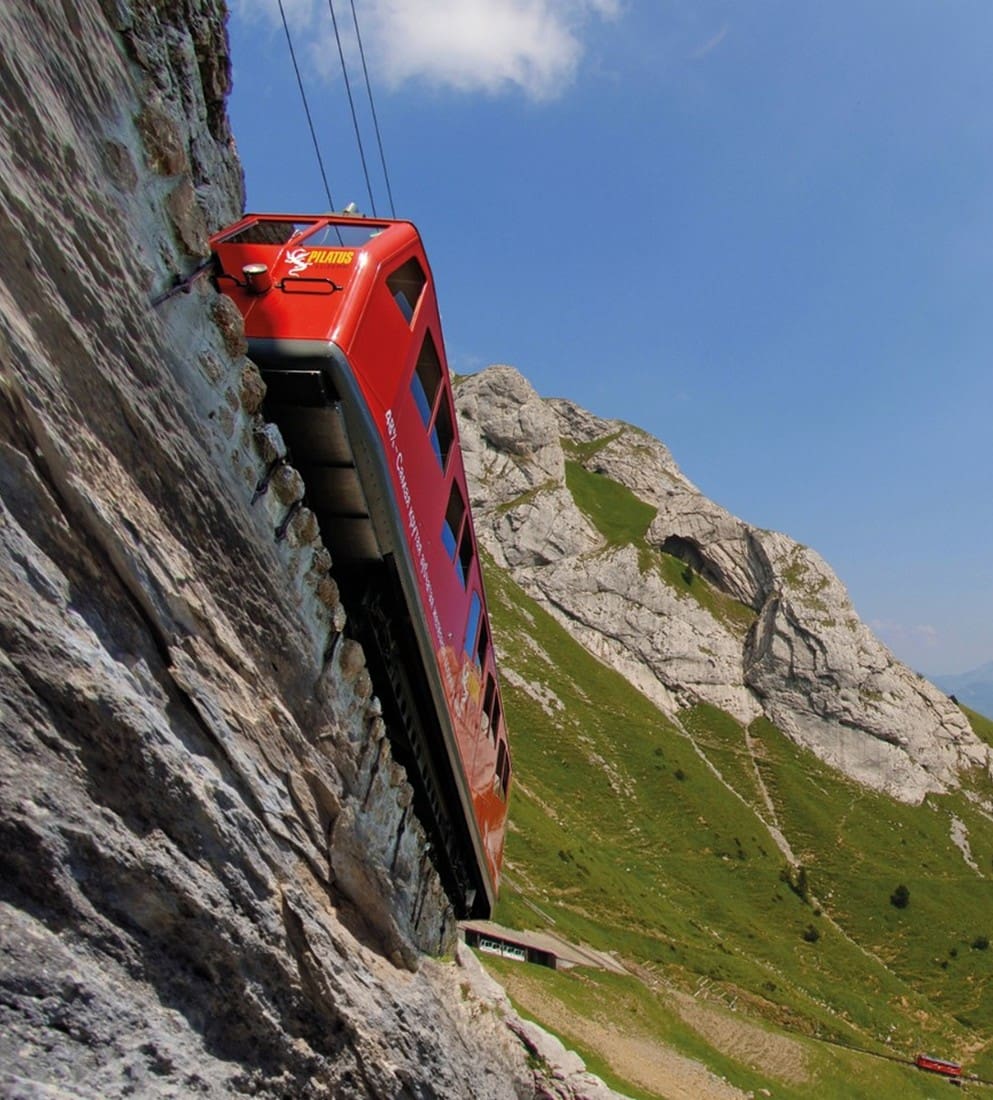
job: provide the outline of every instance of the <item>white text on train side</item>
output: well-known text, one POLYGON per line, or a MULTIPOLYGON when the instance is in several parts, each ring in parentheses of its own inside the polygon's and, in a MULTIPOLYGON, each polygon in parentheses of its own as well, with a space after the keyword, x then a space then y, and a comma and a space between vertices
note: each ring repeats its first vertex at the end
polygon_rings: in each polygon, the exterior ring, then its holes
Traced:
MULTIPOLYGON (((394 453, 394 463, 402 497, 407 513, 407 522, 416 556, 416 566, 422 577, 428 604, 429 618, 434 630, 439 652, 445 649, 445 638, 418 522, 414 510, 411 492, 404 467, 404 455, 398 444, 396 423, 391 410, 387 410, 385 416, 388 437, 394 453)), ((449 682, 449 692, 454 695, 454 684, 450 667, 447 661, 440 662, 449 682)))

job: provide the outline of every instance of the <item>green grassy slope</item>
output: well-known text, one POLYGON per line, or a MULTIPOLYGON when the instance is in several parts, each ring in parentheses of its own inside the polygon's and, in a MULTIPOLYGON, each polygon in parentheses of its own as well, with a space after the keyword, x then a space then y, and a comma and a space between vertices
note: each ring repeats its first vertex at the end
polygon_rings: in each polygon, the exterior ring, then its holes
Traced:
MULTIPOLYGON (((853 1078, 872 1088, 872 1096, 928 1095, 935 1082, 910 1068, 831 1044, 911 1058, 919 1048, 961 1060, 980 1076, 993 1078, 993 952, 985 943, 993 934, 993 823, 965 794, 931 799, 922 807, 907 807, 844 780, 763 720, 748 729, 714 707, 696 707, 669 721, 620 677, 593 658, 509 579, 491 566, 487 574, 490 607, 504 669, 504 700, 513 735, 516 780, 507 850, 507 881, 495 918, 509 925, 540 928, 617 953, 634 972, 629 979, 583 971, 556 974, 535 968, 509 970, 522 1006, 544 1006, 534 1014, 590 1055, 592 1066, 632 1096, 665 1095, 618 1073, 585 1033, 583 1021, 623 1022, 640 1038, 703 1062, 741 1088, 775 1087, 775 1096, 823 1096, 850 1096, 853 1078), (802 1074, 732 1039, 746 1020, 776 1043, 797 1040, 802 1074), (700 1021, 683 1003, 688 1001, 729 1017, 726 1023, 700 1021), (769 828, 779 826, 798 859, 791 867, 769 828), (909 904, 898 909, 890 899, 900 885, 909 893, 909 904)), ((568 482, 578 502, 614 543, 638 543, 651 519, 650 510, 607 480, 573 468, 568 482)), ((726 598, 679 568, 674 579, 724 608, 726 598)), ((643 568, 673 569, 643 544, 643 568)))

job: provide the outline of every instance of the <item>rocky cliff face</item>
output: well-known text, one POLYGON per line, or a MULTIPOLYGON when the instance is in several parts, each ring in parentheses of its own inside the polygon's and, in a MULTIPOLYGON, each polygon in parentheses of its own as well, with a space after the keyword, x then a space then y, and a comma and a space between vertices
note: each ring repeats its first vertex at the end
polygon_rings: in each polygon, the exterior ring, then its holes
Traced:
POLYGON ((452 944, 453 922, 410 808, 411 791, 392 758, 362 651, 341 632, 346 621, 330 561, 307 509, 290 511, 303 494, 299 476, 286 465, 257 500, 255 486, 283 445, 261 416, 262 380, 245 358, 239 317, 206 281, 152 304, 207 256, 206 234, 241 214, 241 178, 224 111, 228 69, 221 0, 78 0, 0 4, 0 872, 0 1090, 6 1096, 500 1097, 609 1095, 579 1068, 535 1073, 527 1057, 542 1044, 472 969, 421 957, 452 944))
POLYGON ((518 372, 502 365, 463 380, 457 391, 463 445, 475 491, 473 506, 481 539, 495 559, 587 647, 618 670, 669 714, 700 700, 721 707, 746 723, 764 714, 789 735, 855 779, 910 803, 957 785, 959 772, 972 768, 990 769, 989 749, 977 739, 959 709, 938 690, 897 661, 858 618, 841 583, 818 555, 781 534, 755 529, 707 499, 683 476, 663 444, 627 424, 599 419, 565 400, 542 400, 518 372), (625 488, 650 506, 640 539, 610 541, 580 507, 566 482, 567 461, 625 488))

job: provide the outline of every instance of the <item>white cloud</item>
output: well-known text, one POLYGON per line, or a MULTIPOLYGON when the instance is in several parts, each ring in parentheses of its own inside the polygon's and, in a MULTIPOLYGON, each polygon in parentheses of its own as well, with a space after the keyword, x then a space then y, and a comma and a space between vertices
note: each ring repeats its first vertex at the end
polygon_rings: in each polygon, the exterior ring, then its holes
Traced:
POLYGON ((729 24, 725 23, 718 32, 714 35, 705 43, 690 54, 691 60, 699 60, 706 56, 719 46, 728 34, 730 28, 729 24))
POLYGON ((932 648, 940 642, 940 633, 935 626, 928 624, 909 624, 890 620, 874 619, 869 622, 869 626, 890 646, 915 646, 925 648, 932 648))
MULTIPOLYGON (((357 5, 363 43, 376 77, 394 87, 413 80, 462 92, 496 94, 517 88, 533 99, 550 99, 562 93, 574 80, 585 49, 584 37, 597 19, 615 19, 621 12, 621 0, 361 0, 357 5)), ((325 76, 332 76, 337 62, 336 46, 328 40, 330 21, 326 0, 283 0, 293 31, 306 33, 312 46, 319 38, 325 76)), ((241 12, 278 18, 278 9, 268 0, 236 0, 241 12)), ((348 39, 351 54, 352 24, 349 4, 341 3, 335 7, 340 30, 348 39)))

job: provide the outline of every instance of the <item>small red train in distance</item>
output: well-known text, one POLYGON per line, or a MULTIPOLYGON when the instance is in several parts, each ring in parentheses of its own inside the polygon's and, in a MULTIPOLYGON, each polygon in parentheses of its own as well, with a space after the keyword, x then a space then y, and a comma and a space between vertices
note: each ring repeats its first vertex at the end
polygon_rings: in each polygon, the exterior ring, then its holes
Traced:
POLYGON ((266 414, 280 426, 332 554, 353 629, 366 649, 397 757, 406 767, 415 791, 415 807, 432 843, 433 855, 458 915, 486 916, 492 910, 499 882, 512 766, 433 279, 417 229, 408 222, 339 215, 250 214, 212 238, 216 286, 233 300, 244 317, 250 357, 259 365, 267 384, 266 414))
POLYGON ((959 1077, 963 1075, 962 1066, 956 1063, 921 1053, 915 1059, 915 1065, 920 1069, 950 1077, 959 1077))

